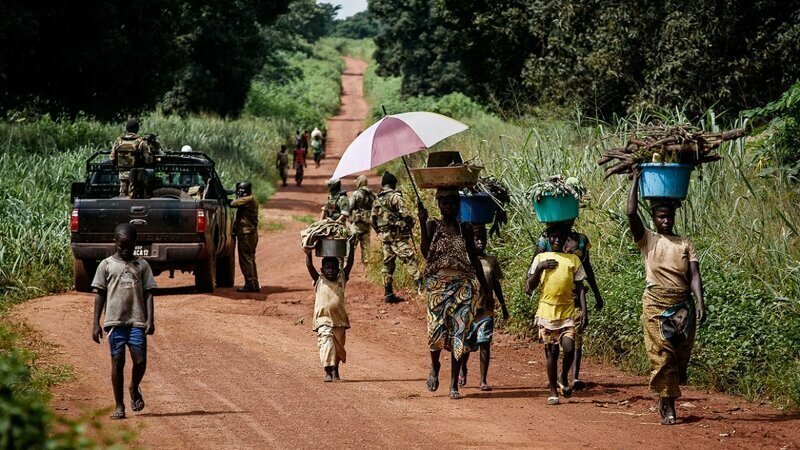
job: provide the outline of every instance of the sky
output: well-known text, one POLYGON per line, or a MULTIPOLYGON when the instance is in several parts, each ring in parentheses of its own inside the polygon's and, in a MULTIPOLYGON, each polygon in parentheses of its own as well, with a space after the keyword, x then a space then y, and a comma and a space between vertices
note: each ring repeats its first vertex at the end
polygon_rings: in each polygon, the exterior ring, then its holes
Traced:
POLYGON ((363 11, 367 9, 367 0, 317 0, 317 3, 327 3, 335 5, 340 5, 341 9, 338 11, 337 18, 342 19, 353 15, 358 12, 363 11))

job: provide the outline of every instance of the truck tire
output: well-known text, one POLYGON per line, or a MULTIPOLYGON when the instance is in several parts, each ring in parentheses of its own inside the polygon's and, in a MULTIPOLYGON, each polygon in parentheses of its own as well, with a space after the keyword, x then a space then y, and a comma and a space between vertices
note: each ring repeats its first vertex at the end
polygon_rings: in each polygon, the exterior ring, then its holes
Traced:
POLYGON ((213 247, 210 250, 210 255, 204 260, 197 263, 194 272, 196 289, 200 292, 209 293, 213 292, 215 287, 216 269, 216 263, 217 259, 215 255, 215 251, 213 247))
POLYGON ((74 258, 73 263, 74 289, 79 292, 91 292, 92 290, 91 284, 93 280, 97 266, 96 262, 89 260, 85 260, 74 258))
POLYGON ((217 260, 217 287, 234 287, 235 269, 235 248, 232 246, 229 254, 220 256, 217 260))

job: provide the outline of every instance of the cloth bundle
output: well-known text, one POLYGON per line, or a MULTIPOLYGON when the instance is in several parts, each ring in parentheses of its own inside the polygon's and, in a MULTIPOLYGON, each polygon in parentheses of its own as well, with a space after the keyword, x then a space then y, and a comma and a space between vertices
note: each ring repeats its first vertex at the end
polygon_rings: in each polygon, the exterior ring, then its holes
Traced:
POLYGON ((312 224, 301 232, 301 245, 305 251, 313 250, 316 246, 318 241, 322 239, 346 239, 349 235, 347 226, 341 222, 326 218, 312 224))

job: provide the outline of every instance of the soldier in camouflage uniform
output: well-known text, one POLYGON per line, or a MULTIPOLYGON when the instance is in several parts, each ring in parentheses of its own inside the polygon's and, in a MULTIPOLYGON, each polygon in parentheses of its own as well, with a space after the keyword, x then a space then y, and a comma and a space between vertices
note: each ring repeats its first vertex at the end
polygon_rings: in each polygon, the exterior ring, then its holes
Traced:
POLYGON ((328 181, 327 186, 329 190, 329 196, 322 208, 321 219, 325 219, 327 218, 345 223, 351 214, 350 205, 346 193, 341 190, 341 181, 338 179, 332 179, 328 181))
POLYGON ((361 244, 361 262, 367 264, 370 244, 371 224, 371 213, 376 197, 372 190, 367 185, 367 176, 361 175, 356 180, 356 189, 350 197, 350 203, 352 231, 357 243, 361 244))
POLYGON ((410 242, 414 221, 413 217, 405 210, 401 193, 396 190, 397 179, 393 174, 385 172, 382 179, 382 188, 373 206, 371 214, 371 224, 378 234, 383 244, 383 266, 382 271, 385 290, 384 302, 391 303, 403 301, 393 293, 393 276, 396 266, 397 257, 408 266, 408 271, 416 280, 418 289, 421 289, 422 283, 421 275, 414 250, 410 242))
POLYGON ((233 233, 236 237, 238 243, 239 263, 245 282, 242 288, 237 289, 238 292, 260 292, 255 258, 256 248, 258 241, 258 205, 252 193, 252 186, 250 182, 245 181, 237 183, 236 189, 237 198, 231 202, 231 207, 237 208, 235 220, 233 226, 233 233))
POLYGON ((126 133, 118 137, 114 142, 110 156, 110 159, 118 171, 120 186, 119 196, 124 197, 130 197, 134 190, 131 181, 131 170, 153 162, 153 150, 149 142, 138 134, 140 125, 138 119, 130 119, 126 124, 126 133))

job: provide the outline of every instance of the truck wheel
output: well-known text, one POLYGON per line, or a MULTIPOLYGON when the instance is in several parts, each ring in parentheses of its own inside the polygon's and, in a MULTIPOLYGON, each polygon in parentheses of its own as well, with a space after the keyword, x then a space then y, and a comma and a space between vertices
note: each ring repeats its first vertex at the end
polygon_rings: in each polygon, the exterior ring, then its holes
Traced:
POLYGON ((196 289, 200 292, 209 293, 214 291, 216 274, 216 258, 213 246, 210 250, 210 254, 208 258, 197 263, 194 272, 196 289))
POLYGON ((74 289, 79 292, 91 292, 92 290, 91 284, 93 280, 97 266, 95 262, 91 260, 85 260, 74 258, 73 263, 74 289))

